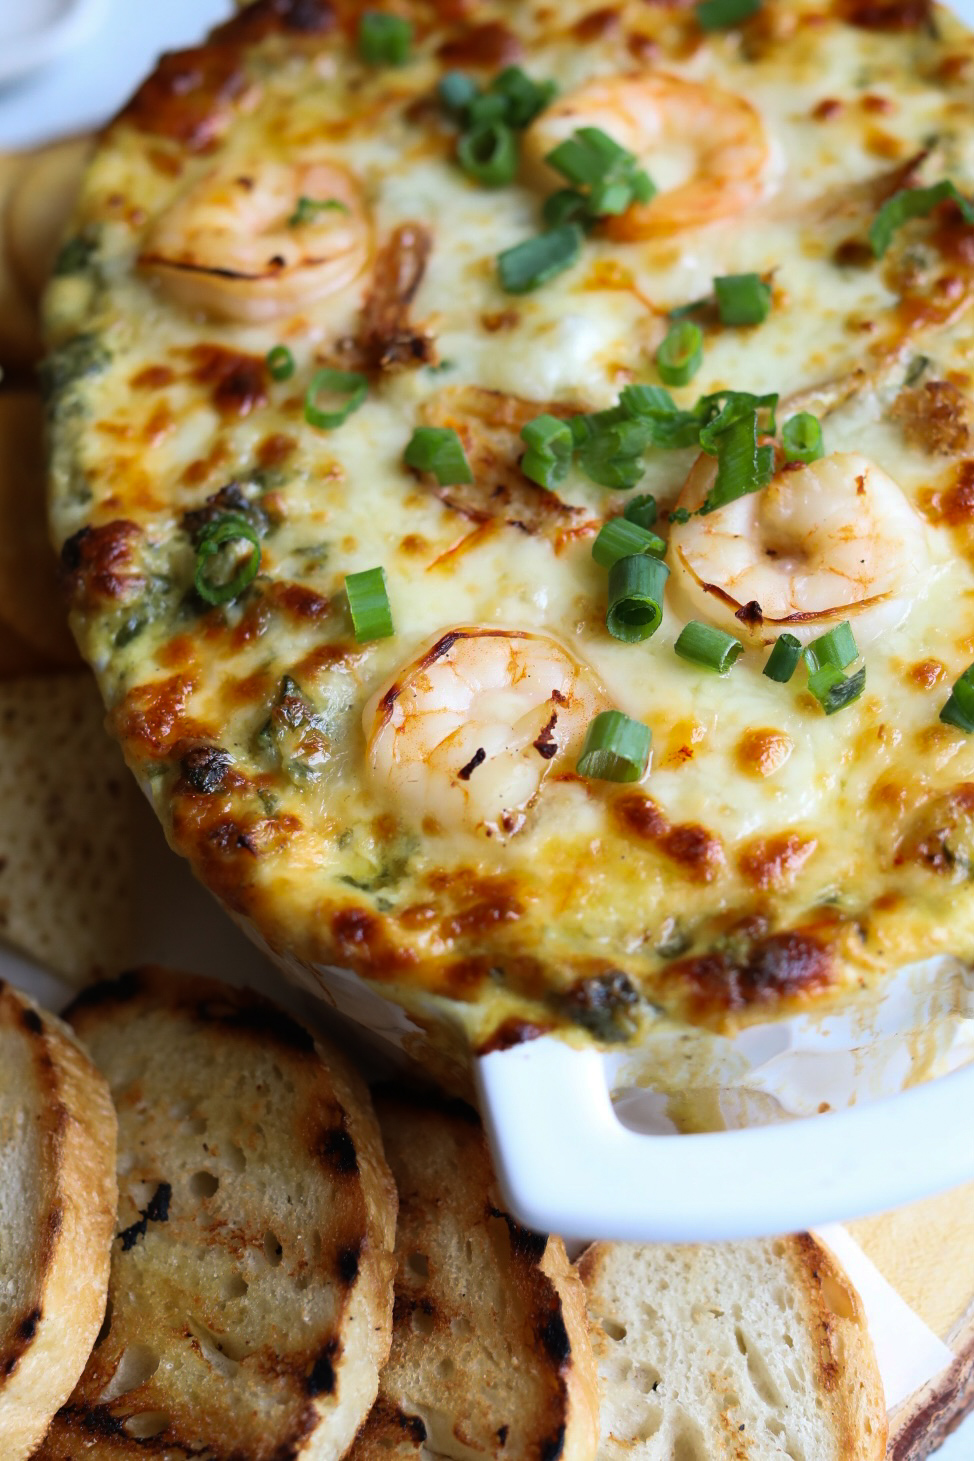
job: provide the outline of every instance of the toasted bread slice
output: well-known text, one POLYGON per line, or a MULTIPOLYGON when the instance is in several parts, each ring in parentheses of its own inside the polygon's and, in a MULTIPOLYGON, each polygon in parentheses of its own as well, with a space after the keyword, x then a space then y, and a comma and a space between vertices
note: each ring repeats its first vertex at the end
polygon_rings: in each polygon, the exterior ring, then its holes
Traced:
POLYGON ((373 1402, 391 1334, 396 1199, 367 1090, 342 1057, 265 999, 206 979, 151 969, 84 991, 67 1014, 109 1082, 119 1115, 119 1219, 111 1270, 109 1322, 71 1399, 56 1416, 38 1457, 92 1461, 156 1455, 175 1461, 185 1458, 324 1461, 342 1456, 373 1402))
POLYGON ((596 1450, 598 1401, 594 1361, 585 1319, 583 1290, 569 1264, 562 1241, 524 1230, 500 1209, 489 1155, 480 1122, 470 1107, 418 1097, 378 1095, 377 1106, 387 1155, 399 1188, 398 1267, 392 1352, 380 1381, 379 1398, 347 1461, 389 1461, 429 1452, 463 1461, 473 1457, 512 1461, 591 1461, 596 1450))
POLYGON ((808 1234, 781 1239, 698 1246, 595 1244, 582 1255, 577 1265, 586 1289, 602 1389, 600 1461, 837 1461, 881 1461, 885 1454, 886 1420, 883 1389, 860 1301, 833 1258, 808 1234))
POLYGON ((0 980, 0 1454, 4 1461, 19 1461, 31 1455, 82 1372, 104 1317, 116 1207, 116 1122, 107 1085, 66 1028, 0 980))

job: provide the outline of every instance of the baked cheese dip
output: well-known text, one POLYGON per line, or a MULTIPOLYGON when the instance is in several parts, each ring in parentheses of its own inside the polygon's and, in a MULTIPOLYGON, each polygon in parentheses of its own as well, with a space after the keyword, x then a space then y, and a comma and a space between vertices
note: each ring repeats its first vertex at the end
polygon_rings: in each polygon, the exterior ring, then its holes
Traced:
POLYGON ((285 963, 351 969, 406 1007, 429 995, 451 1002, 479 1049, 570 1026, 604 1040, 630 1040, 659 1015, 717 1029, 849 995, 906 961, 941 950, 974 957, 974 204, 974 44, 956 20, 923 0, 710 0, 694 3, 408 0, 376 11, 347 0, 256 0, 196 48, 167 56, 101 138, 46 303, 53 520, 79 642, 98 675, 114 731, 177 847, 202 879, 285 963))

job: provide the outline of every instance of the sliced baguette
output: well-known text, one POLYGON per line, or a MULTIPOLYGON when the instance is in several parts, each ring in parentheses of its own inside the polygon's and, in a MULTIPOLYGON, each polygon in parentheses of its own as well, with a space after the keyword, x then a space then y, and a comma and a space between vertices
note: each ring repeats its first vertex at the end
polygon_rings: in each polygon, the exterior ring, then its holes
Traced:
POLYGON ((570 1268, 562 1241, 524 1230, 500 1209, 485 1139, 476 1113, 464 1105, 399 1094, 378 1096, 376 1102, 387 1155, 399 1188, 398 1268, 392 1353, 380 1381, 379 1398, 347 1461, 389 1461, 393 1453, 404 1461, 421 1453, 472 1461, 473 1457, 512 1461, 593 1461, 597 1442, 597 1384, 580 1283, 570 1268))
POLYGON ((109 1322, 75 1391, 55 1418, 39 1456, 48 1461, 140 1457, 324 1461, 342 1456, 372 1405, 390 1342, 396 1199, 367 1090, 341 1056, 263 998, 208 980, 152 968, 85 991, 67 1014, 109 1082, 119 1115, 119 1218, 111 1272, 109 1322))
POLYGON ((66 1399, 85 1366, 105 1313, 116 1206, 116 1121, 106 1083, 65 1027, 0 981, 0 1456, 5 1461, 24 1461, 41 1440, 55 1411, 66 1399))
POLYGON ((883 1389, 860 1301, 832 1257, 811 1236, 711 1246, 593 1244, 577 1264, 585 1285, 602 1389, 600 1461, 772 1461, 881 1461, 885 1454, 886 1421, 883 1389))

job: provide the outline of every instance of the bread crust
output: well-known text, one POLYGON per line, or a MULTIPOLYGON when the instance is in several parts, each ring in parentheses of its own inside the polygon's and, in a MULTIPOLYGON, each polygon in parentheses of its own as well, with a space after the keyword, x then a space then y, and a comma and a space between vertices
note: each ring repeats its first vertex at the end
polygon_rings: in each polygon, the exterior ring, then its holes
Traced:
POLYGON ((390 1450, 402 1459, 457 1448, 505 1461, 594 1461, 598 1438, 598 1380, 587 1325, 584 1292, 560 1239, 524 1230, 500 1207, 486 1141, 477 1114, 463 1103, 396 1088, 375 1096, 387 1154, 401 1193, 393 1347, 375 1406, 357 1439, 348 1461, 389 1461, 390 1450))
MULTIPOLYGON (((802 1324, 815 1373, 803 1376, 804 1386, 815 1398, 816 1409, 824 1413, 833 1456, 845 1461, 883 1461, 886 1455, 887 1421, 883 1388, 861 1301, 837 1261, 808 1233, 780 1239, 728 1245, 719 1250, 704 1245, 680 1250, 665 1246, 629 1249, 631 1255, 645 1254, 656 1275, 664 1274, 661 1291, 674 1290, 674 1313, 654 1322, 679 1326, 702 1392, 707 1393, 711 1414, 703 1423, 720 1432, 706 1437, 720 1456, 737 1461, 759 1461, 778 1452, 741 1420, 745 1411, 715 1347, 696 1336, 697 1311, 711 1313, 733 1331, 733 1322, 727 1315, 736 1297, 726 1269, 735 1263, 735 1249, 741 1254, 740 1283, 747 1285, 749 1272, 742 1255, 764 1251, 762 1272, 766 1287, 770 1273, 795 1299, 792 1321, 802 1324), (719 1254, 724 1267, 719 1292, 707 1266, 708 1256, 719 1254), (672 1272, 665 1277, 671 1254, 679 1255, 672 1272)), ((597 1353, 604 1366, 616 1344, 642 1323, 642 1301, 658 1302, 654 1294, 640 1293, 638 1271, 626 1272, 624 1285, 610 1280, 613 1267, 627 1263, 624 1245, 596 1242, 581 1255, 576 1266, 588 1294, 590 1316, 595 1327, 597 1353)), ((626 1361, 661 1360, 658 1354, 643 1354, 637 1341, 626 1352, 626 1361)), ((620 1384, 616 1371, 607 1368, 602 1378, 606 1393, 620 1384)), ((634 1461, 661 1452, 637 1444, 631 1453, 634 1461)), ((663 1371, 654 1387, 663 1395, 674 1378, 663 1371)), ((612 1431, 612 1446, 628 1444, 612 1431)), ((746 1343, 738 1330, 737 1346, 746 1343)))
POLYGON ((27 1120, 37 1123, 43 1164, 36 1175, 33 1252, 12 1255, 29 1273, 18 1311, 0 1335, 0 1449, 5 1461, 19 1461, 33 1454, 58 1407, 65 1401, 83 1369, 104 1317, 117 1204, 116 1159, 116 1118, 106 1082, 66 1027, 0 980, 0 1026, 17 1033, 25 1043, 33 1075, 33 1091, 19 1092, 27 1120))
POLYGON ((85 991, 68 1011, 74 1027, 85 1034, 108 1077, 120 1113, 120 1227, 112 1258, 110 1323, 78 1385, 53 1422, 37 1461, 163 1456, 170 1461, 205 1453, 211 1461, 330 1461, 344 1452, 372 1403, 390 1343, 396 1196, 367 1089, 339 1052, 264 999, 208 979, 152 968, 85 991), (126 1370, 140 1354, 147 1373, 126 1370), (150 1069, 154 1044, 163 1053, 150 1069))

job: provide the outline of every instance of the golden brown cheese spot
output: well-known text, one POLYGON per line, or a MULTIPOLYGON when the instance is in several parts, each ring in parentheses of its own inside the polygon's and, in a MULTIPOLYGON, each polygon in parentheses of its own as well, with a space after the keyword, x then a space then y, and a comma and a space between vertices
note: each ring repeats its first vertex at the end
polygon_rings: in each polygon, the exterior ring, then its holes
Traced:
POLYGON ((213 739, 211 729, 188 715, 187 704, 195 686, 193 679, 185 674, 177 674, 162 680, 133 687, 111 714, 110 721, 115 733, 126 743, 136 745, 140 754, 156 759, 165 758, 177 744, 207 742, 213 739))
POLYGON ((661 769, 676 769, 691 762, 695 758, 697 748, 706 738, 706 728, 695 720, 688 718, 675 723, 670 729, 667 738, 666 747, 660 760, 661 769))
POLYGON ((639 791, 620 795, 613 804, 613 813, 625 832, 651 844, 670 860, 680 865, 687 877, 696 882, 712 882, 724 866, 724 853, 719 837, 698 824, 671 824, 654 801, 639 791))
POLYGON ((850 24, 861 28, 883 31, 909 31, 928 26, 932 19, 932 0, 839 0, 837 7, 839 17, 850 24))
POLYGON ((227 349, 214 344, 204 343, 190 348, 187 353, 192 363, 192 380, 209 387, 214 408, 222 415, 244 417, 266 404, 268 397, 268 379, 266 363, 262 358, 227 349))
POLYGON ((959 882, 974 876, 974 783, 961 783, 947 792, 934 795, 920 808, 912 819, 906 835, 895 855, 894 864, 914 863, 959 882))
POLYGON ((670 966, 669 977, 685 983, 699 1012, 715 1011, 740 1012, 758 1005, 773 1005, 783 1000, 812 995, 824 989, 831 980, 833 963, 829 949, 813 933, 803 930, 791 930, 764 937, 729 941, 733 945, 726 950, 680 961, 670 966))
POLYGON ((237 48, 212 42, 198 47, 164 54, 153 72, 136 92, 119 117, 142 131, 168 138, 196 151, 202 150, 215 142, 228 126, 235 108, 250 86, 237 48))
POLYGON ((138 390, 159 390, 172 383, 175 378, 175 374, 170 367, 159 365, 151 365, 135 373, 130 380, 131 388, 138 390))
POLYGON ((831 97, 820 100, 813 108, 811 115, 815 120, 824 121, 832 120, 841 114, 844 109, 844 103, 836 98, 831 97))
POLYGON ((514 1017, 510 1017, 499 1025, 490 1038, 477 1051, 477 1055, 486 1055, 491 1053, 510 1049, 549 1033, 550 1028, 514 1017))
POLYGON ((459 35, 444 42, 438 49, 438 55, 447 66, 483 68, 496 68, 513 63, 522 56, 523 50, 520 40, 506 25, 499 21, 490 21, 469 26, 459 35))
POLYGON ((258 446, 256 455, 259 465, 266 469, 270 469, 281 466, 295 450, 297 444, 294 438, 282 433, 275 432, 270 434, 262 440, 258 446))
POLYGON ((484 312, 480 317, 480 323, 487 333, 501 333, 511 331, 519 325, 521 318, 520 312, 513 308, 507 308, 502 310, 490 312, 484 312))
POLYGON ((143 535, 141 528, 132 521, 121 519, 96 527, 86 526, 65 541, 61 551, 62 579, 70 604, 90 612, 102 604, 114 601, 120 602, 132 597, 144 588, 145 579, 135 564, 135 550, 143 535))
POLYGON ((738 859, 738 865, 744 879, 763 890, 783 889, 792 885, 806 863, 815 851, 818 844, 817 838, 796 833, 784 833, 765 838, 755 838, 744 847, 738 859))
POLYGON ((946 678, 947 671, 943 663, 935 659, 924 659, 910 667, 906 675, 907 682, 920 689, 929 690, 946 678))
POLYGON ((620 21, 620 14, 613 6, 605 6, 588 12, 572 25, 571 31, 575 38, 583 43, 600 39, 618 29, 620 21))
POLYGON ((911 444, 933 454, 952 455, 968 450, 971 439, 971 407, 968 398, 957 386, 946 380, 933 380, 915 388, 901 390, 893 406, 891 415, 901 423, 905 438, 911 444))
POLYGON ((927 514, 935 521, 941 521, 951 527, 964 527, 974 522, 974 460, 965 460, 958 464, 954 482, 947 489, 930 493, 926 506, 927 514))
POLYGON ((766 778, 772 775, 784 765, 791 755, 794 747, 793 741, 787 733, 769 728, 754 728, 746 731, 739 739, 736 749, 736 762, 741 771, 753 777, 766 778))

